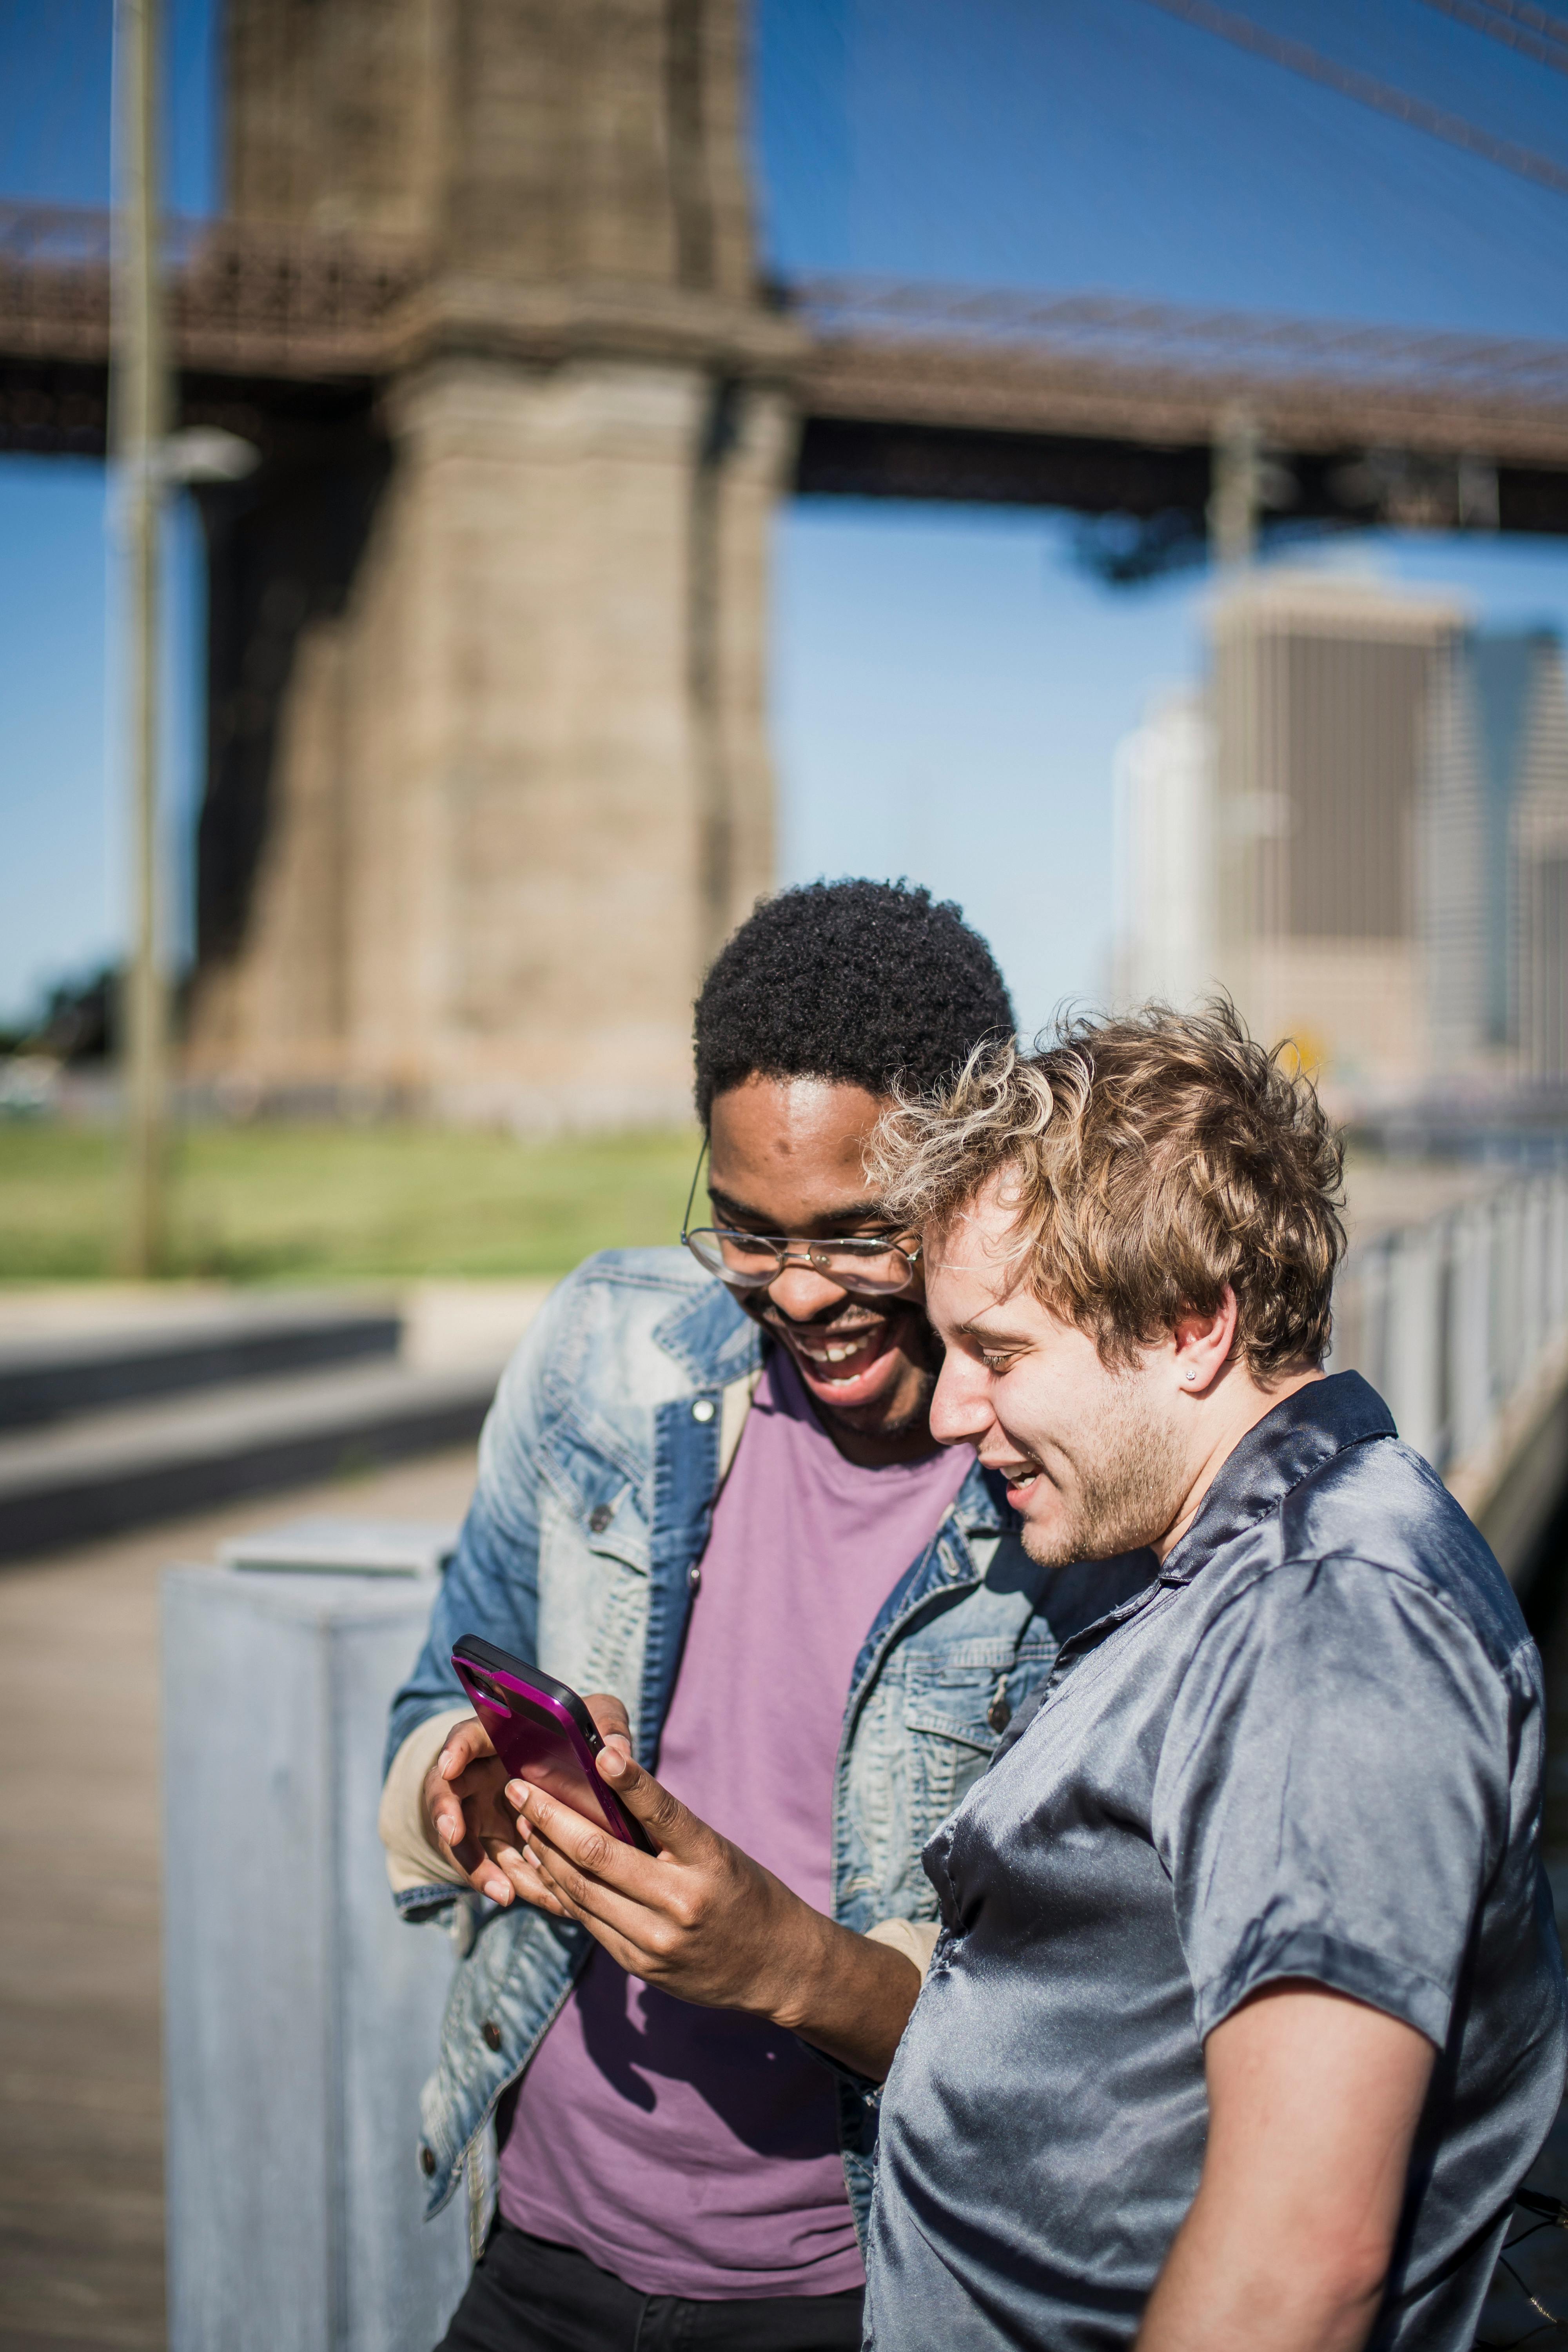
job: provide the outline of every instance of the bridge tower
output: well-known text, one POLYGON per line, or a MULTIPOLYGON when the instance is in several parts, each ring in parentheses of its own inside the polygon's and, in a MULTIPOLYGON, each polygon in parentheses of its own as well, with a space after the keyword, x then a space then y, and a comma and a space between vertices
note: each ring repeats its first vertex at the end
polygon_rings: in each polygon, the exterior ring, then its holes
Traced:
POLYGON ((767 305, 757 282, 743 136, 743 0, 228 0, 228 210, 237 223, 415 260, 380 377, 268 415, 264 465, 246 482, 203 494, 210 561, 208 784, 198 844, 198 967, 188 1051, 192 1076, 298 1100, 300 1092, 548 1128, 679 1117, 688 1104, 690 1004, 706 961, 773 874, 773 815, 763 707, 768 523, 793 460, 797 330, 767 305))

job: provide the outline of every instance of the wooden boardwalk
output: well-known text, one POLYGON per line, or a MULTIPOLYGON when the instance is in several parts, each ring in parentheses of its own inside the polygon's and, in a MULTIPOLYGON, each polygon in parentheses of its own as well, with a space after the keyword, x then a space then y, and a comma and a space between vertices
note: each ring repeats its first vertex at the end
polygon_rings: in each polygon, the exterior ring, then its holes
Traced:
POLYGON ((159 1570, 172 1560, 210 1559, 221 1537, 315 1509, 431 1519, 460 1517, 473 1483, 469 1448, 364 1477, 258 1502, 0 1571, 0 2347, 8 2352, 155 2352, 164 2345, 163 2155, 160 2069, 157 1596, 159 1570))

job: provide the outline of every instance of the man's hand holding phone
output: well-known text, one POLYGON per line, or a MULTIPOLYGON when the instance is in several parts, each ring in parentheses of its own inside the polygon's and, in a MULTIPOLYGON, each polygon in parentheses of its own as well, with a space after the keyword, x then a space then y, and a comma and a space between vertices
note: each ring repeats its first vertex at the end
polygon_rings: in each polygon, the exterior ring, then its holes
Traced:
POLYGON ((903 1955, 844 1928, 812 1908, 760 1864, 695 1816, 633 1760, 625 1708, 612 1696, 596 1693, 585 1700, 605 1745, 596 1769, 626 1813, 639 1823, 656 1850, 651 1855, 615 1838, 531 1781, 505 1781, 502 1799, 515 1819, 515 1843, 494 1849, 490 1865, 520 1900, 584 1925, 626 1972, 696 2005, 732 2009, 765 2017, 877 2080, 885 2074, 920 1987, 920 1973, 903 1955))
MULTIPOLYGON (((508 1774, 483 1724, 475 1717, 454 1726, 421 1789, 423 1808, 433 1836, 447 1852, 477 1892, 505 1906, 515 1895, 514 1871, 524 1864, 515 1807, 505 1795, 508 1774)), ((610 1694, 592 1694, 585 1700, 608 1750, 631 1756, 628 1718, 621 1701, 610 1694)), ((531 1896, 535 1874, 531 1871, 526 1892, 531 1896)))

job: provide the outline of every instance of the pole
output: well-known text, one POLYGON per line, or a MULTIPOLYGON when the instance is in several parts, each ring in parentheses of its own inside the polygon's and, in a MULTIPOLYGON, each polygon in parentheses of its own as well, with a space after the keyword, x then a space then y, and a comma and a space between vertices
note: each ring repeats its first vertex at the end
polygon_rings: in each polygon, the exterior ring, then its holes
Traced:
POLYGON ((167 411, 160 279, 157 149, 157 0, 116 0, 116 56, 121 166, 118 223, 115 355, 126 614, 128 749, 132 798, 132 946, 125 998, 125 1071, 129 1189, 123 1257, 128 1273, 143 1278, 156 1273, 163 1258, 166 1133, 167 992, 160 940, 158 742, 160 543, 163 491, 161 461, 167 411))
POLYGON ((1259 438, 1256 419, 1244 407, 1226 408, 1218 420, 1212 450, 1212 488, 1207 513, 1212 552, 1222 568, 1241 568, 1252 562, 1256 553, 1261 488, 1259 438))

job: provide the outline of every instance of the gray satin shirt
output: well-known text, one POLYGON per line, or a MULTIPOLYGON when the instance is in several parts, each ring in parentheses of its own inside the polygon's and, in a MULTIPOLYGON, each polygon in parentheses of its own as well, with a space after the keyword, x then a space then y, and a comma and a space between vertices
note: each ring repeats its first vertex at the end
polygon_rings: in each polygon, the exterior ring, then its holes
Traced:
POLYGON ((991 2352, 1003 2346, 1087 2352, 1130 2344, 1170 2243, 1198 2187, 1206 2125, 1203 2038, 1259 1985, 1284 1977, 1315 1979, 1410 2022, 1441 2053, 1418 2135, 1387 2297, 1371 2344, 1405 2352, 1462 2352, 1469 2344, 1513 2192, 1544 2141, 1563 2090, 1565 1988, 1540 1848, 1544 1705, 1540 1661, 1510 1590, 1481 1538, 1360 1377, 1342 1373, 1287 1398, 1237 1446, 1153 1583, 1065 1645, 1043 1696, 925 1853, 944 1932, 885 2090, 868 2261, 868 2343, 881 2352, 991 2352))

